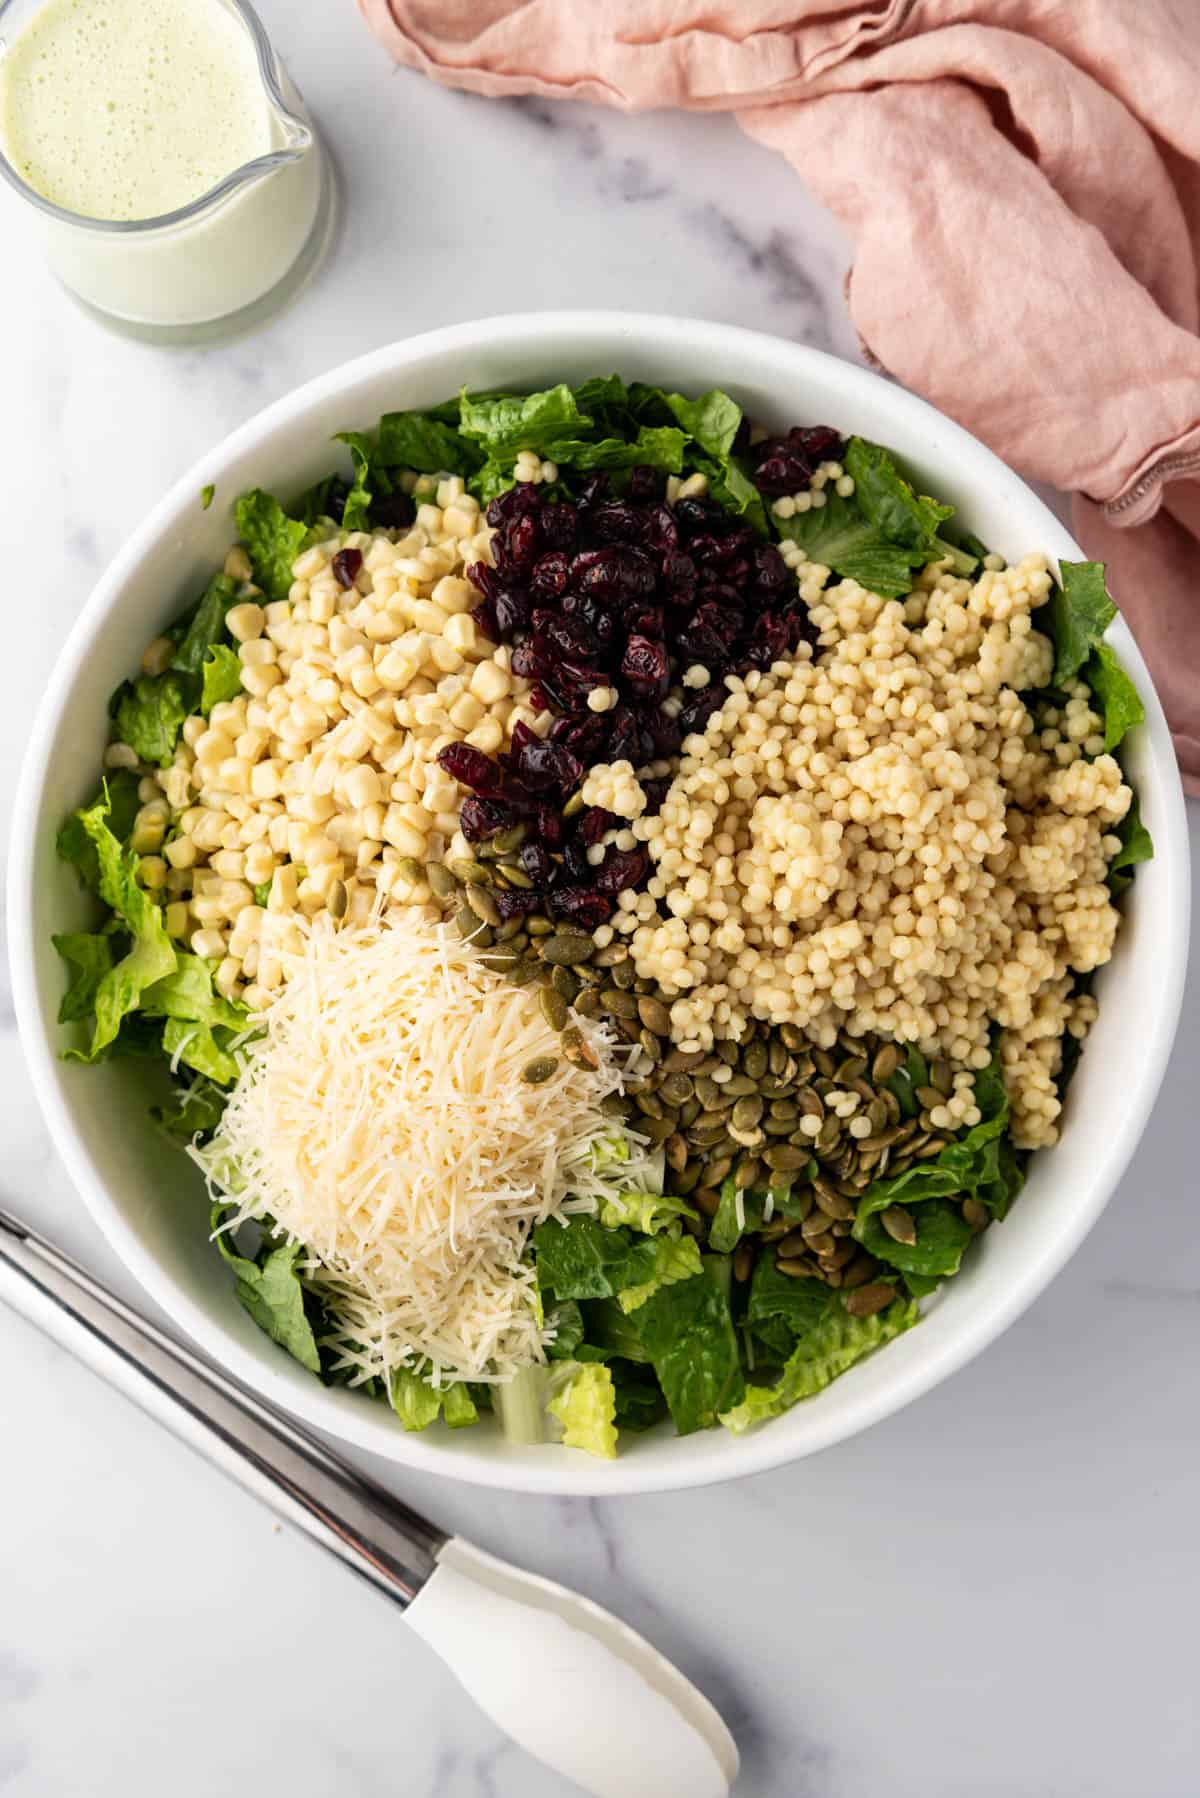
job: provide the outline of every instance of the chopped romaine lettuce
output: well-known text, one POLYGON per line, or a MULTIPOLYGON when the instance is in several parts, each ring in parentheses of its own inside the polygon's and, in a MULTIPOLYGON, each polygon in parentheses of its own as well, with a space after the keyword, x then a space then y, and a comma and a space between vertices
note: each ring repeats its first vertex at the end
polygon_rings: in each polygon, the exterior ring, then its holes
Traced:
POLYGON ((320 1360, 315 1337, 305 1309, 304 1291, 296 1265, 303 1251, 299 1243, 273 1245, 265 1235, 255 1261, 238 1254, 227 1221, 234 1208, 218 1202, 211 1213, 211 1228, 217 1247, 237 1278, 237 1297, 254 1321, 270 1336, 313 1373, 320 1373, 320 1360))
POLYGON ((737 1435, 757 1423, 778 1415, 802 1399, 813 1396, 867 1354, 918 1322, 918 1306, 914 1300, 897 1298, 887 1309, 870 1317, 851 1317, 841 1296, 816 1280, 792 1283, 821 1289, 805 1296, 810 1312, 803 1322, 796 1311, 795 1344, 777 1380, 771 1386, 749 1385, 739 1401, 722 1411, 720 1422, 737 1435))
POLYGON ((309 536, 310 526, 302 520, 290 517, 275 497, 259 489, 253 489, 239 498, 235 511, 237 530, 252 564, 256 581, 270 601, 286 600, 292 581, 292 565, 303 549, 309 536))
POLYGON ((547 1413, 561 1428, 561 1440, 564 1446, 578 1448, 601 1458, 612 1458, 616 1455, 617 1431, 615 1426, 616 1394, 612 1376, 607 1365, 593 1363, 564 1363, 552 1376, 551 1391, 546 1406, 547 1413))

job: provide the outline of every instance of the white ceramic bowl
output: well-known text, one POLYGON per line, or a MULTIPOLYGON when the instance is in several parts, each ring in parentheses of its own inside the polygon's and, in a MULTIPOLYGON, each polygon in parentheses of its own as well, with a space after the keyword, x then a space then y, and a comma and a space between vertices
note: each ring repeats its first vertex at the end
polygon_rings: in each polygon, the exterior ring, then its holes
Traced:
POLYGON ((717 1429, 678 1440, 666 1427, 628 1441, 615 1464, 556 1448, 512 1449, 489 1422, 467 1431, 406 1435, 384 1405, 324 1387, 266 1338, 239 1307, 223 1264, 209 1244, 200 1179, 148 1123, 136 1062, 87 1069, 61 1061, 55 1014, 64 981, 50 933, 85 927, 86 909, 73 873, 55 862, 54 833, 63 816, 93 792, 106 741, 108 694, 137 665, 143 646, 200 588, 229 545, 231 501, 254 484, 285 495, 303 488, 332 466, 335 430, 372 424, 383 410, 429 405, 460 388, 535 387, 613 370, 691 393, 720 385, 766 423, 824 422, 886 443, 991 546, 1014 558, 1033 548, 1074 559, 1082 554, 1059 522, 1021 480, 961 428, 887 380, 813 350, 735 328, 692 320, 610 313, 527 314, 458 326, 395 344, 331 372, 259 414, 183 477, 133 535, 93 592, 60 658, 33 733, 16 811, 9 892, 15 997, 28 1062, 53 1138, 90 1210, 131 1270, 171 1317, 236 1377, 311 1424, 386 1458, 485 1485, 559 1494, 610 1494, 693 1486, 750 1473, 815 1452, 898 1410, 976 1355, 1042 1291, 1095 1222, 1133 1152, 1160 1084, 1176 1026, 1185 962, 1188 911, 1187 854, 1182 795, 1166 722, 1130 633, 1118 620, 1110 637, 1144 698, 1148 721, 1128 742, 1128 762, 1157 854, 1136 876, 1115 957, 1100 979, 1100 1013, 1072 1090, 1066 1132, 1056 1150, 1035 1158, 1027 1187, 1009 1219, 982 1240, 962 1273, 930 1303, 923 1323, 811 1400, 741 1439, 717 1429), (197 496, 211 481, 218 501, 204 513, 197 496))

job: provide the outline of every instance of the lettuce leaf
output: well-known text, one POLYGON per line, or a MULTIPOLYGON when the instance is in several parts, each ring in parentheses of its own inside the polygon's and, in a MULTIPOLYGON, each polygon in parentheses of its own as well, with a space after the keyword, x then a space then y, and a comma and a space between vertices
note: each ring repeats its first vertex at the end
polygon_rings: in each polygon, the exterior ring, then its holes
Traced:
POLYGON ((676 474, 682 470, 688 438, 685 433, 671 426, 659 427, 641 426, 632 441, 606 436, 594 442, 572 441, 557 445, 553 457, 558 463, 582 471, 648 466, 676 474))
POLYGON ((296 1264, 303 1251, 299 1243, 272 1245, 265 1235, 256 1260, 251 1260, 238 1253, 230 1232, 222 1227, 233 1208, 219 1201, 211 1212, 211 1227, 218 1250, 236 1275, 238 1299, 257 1325, 312 1373, 320 1374, 320 1360, 314 1334, 305 1310, 304 1291, 296 1264))
POLYGON ((546 1405, 547 1414, 561 1426, 561 1440, 564 1446, 577 1448, 601 1458, 615 1458, 618 1432, 615 1425, 616 1395, 613 1379, 607 1365, 593 1363, 566 1364, 553 1378, 551 1394, 546 1405))
POLYGON ((424 1373, 410 1368, 395 1368, 388 1373, 388 1395, 392 1408, 406 1431, 422 1431, 441 1415, 449 1428, 467 1427, 478 1420, 478 1411, 467 1387, 463 1382, 457 1381, 435 1388, 424 1373))
POLYGON ((625 1229, 608 1229, 591 1216, 574 1216, 564 1225, 552 1219, 536 1226, 531 1236, 539 1285, 542 1292, 552 1292, 558 1300, 614 1298, 619 1291, 655 1280, 657 1264, 655 1238, 635 1238, 625 1229))
POLYGON ((185 631, 173 655, 170 667, 177 672, 195 676, 201 675, 210 648, 226 638, 225 619, 228 612, 237 601, 238 583, 222 572, 211 581, 192 611, 185 631))
POLYGON ((573 1300, 566 1300, 552 1307, 545 1315, 546 1329, 553 1331, 553 1338, 546 1343, 546 1353, 548 1360, 572 1359, 584 1338, 584 1324, 579 1304, 573 1300))
POLYGON ((713 1425, 720 1414, 741 1404, 745 1386, 728 1299, 707 1264, 697 1276, 666 1286, 644 1302, 637 1314, 638 1332, 656 1372, 677 1431, 681 1436, 713 1425))
POLYGON ((913 1214, 917 1240, 911 1245, 894 1241, 884 1229, 876 1214, 855 1225, 855 1236, 871 1254, 908 1274, 945 1277, 958 1271, 964 1252, 975 1234, 956 1204, 945 1198, 933 1198, 924 1203, 913 1214))
POLYGON ((699 1213, 682 1198, 654 1193, 629 1192, 604 1201, 599 1216, 603 1226, 610 1229, 625 1226, 639 1233, 653 1236, 670 1229, 678 1233, 681 1218, 698 1219, 699 1213))
POLYGON ((236 1032, 244 1029, 250 1015, 245 1007, 227 999, 214 989, 211 965, 194 954, 177 952, 177 965, 171 973, 145 990, 139 1009, 145 1014, 201 1023, 211 1027, 220 1026, 236 1032))
MULTIPOLYGON (((743 1224, 738 1223, 738 1196, 735 1181, 730 1177, 722 1184, 718 1209, 710 1224, 708 1240, 710 1249, 719 1254, 731 1254, 744 1234, 752 1234, 761 1228, 765 1220, 768 1195, 773 1198, 771 1215, 793 1216, 792 1188, 777 1188, 770 1192, 760 1189, 745 1190, 741 1195, 743 1224)), ((796 1174, 794 1189, 802 1189, 816 1171, 816 1160, 810 1160, 806 1167, 796 1174)))
POLYGON ((844 463, 846 471, 855 481, 855 497, 862 512, 885 542, 909 548, 926 560, 932 554, 941 523, 953 516, 953 508, 916 493, 909 482, 902 476, 892 454, 881 446, 853 436, 848 442, 844 463))
POLYGON ((619 1289, 617 1299, 621 1310, 627 1314, 637 1311, 653 1296, 666 1287, 693 1277, 701 1272, 701 1259, 698 1244, 693 1237, 659 1235, 653 1242, 655 1260, 652 1274, 647 1280, 619 1289))
POLYGON ((465 431, 441 421, 428 412, 397 412, 386 414, 380 419, 377 433, 378 459, 385 467, 411 469, 421 473, 442 473, 468 475, 481 464, 482 456, 465 431))
POLYGON ((1107 752, 1114 750, 1129 731, 1144 722, 1145 711, 1134 684, 1121 666, 1115 653, 1107 643, 1100 642, 1095 648, 1084 666, 1084 677, 1098 705, 1104 724, 1104 747, 1107 752))
POLYGON ((1118 609, 1106 591, 1104 564, 1090 561, 1078 562, 1060 561, 1060 583, 1055 587, 1045 608, 1047 630, 1055 646, 1054 683, 1059 686, 1077 675, 1101 640, 1118 609))
POLYGON ((177 674, 168 672, 157 676, 141 676, 121 690, 115 714, 115 726, 118 739, 131 747, 141 760, 166 767, 171 764, 182 726, 191 708, 182 678, 177 674))
POLYGON ((914 570, 941 556, 950 555, 963 574, 973 572, 978 559, 939 536, 939 529, 953 510, 915 492, 885 448, 855 437, 847 445, 845 467, 856 483, 855 493, 848 499, 827 488, 825 505, 777 522, 778 535, 800 544, 809 560, 825 566, 885 598, 899 598, 911 591, 914 570))
POLYGON ((614 1358, 607 1363, 614 1387, 615 1399, 615 1422, 618 1430, 645 1431, 667 1415, 667 1406, 660 1386, 653 1370, 622 1358, 614 1358))
POLYGON ((1129 810, 1117 830, 1122 845, 1108 865, 1108 885, 1115 896, 1126 890, 1133 878, 1133 869, 1138 865, 1153 858, 1154 850, 1152 839, 1141 819, 1138 799, 1135 794, 1129 810))
POLYGON ((151 1107, 151 1116, 169 1136, 185 1144, 190 1143, 198 1136, 207 1137, 215 1130, 223 1115, 227 1094, 207 1079, 200 1077, 185 1088, 177 1088, 168 1105, 151 1107))
POLYGON ((663 393, 664 402, 684 430, 706 454, 722 465, 730 458, 734 441, 742 419, 742 410, 728 395, 719 390, 711 390, 691 401, 679 393, 663 393))
POLYGON ((165 929, 162 913, 136 881, 138 855, 123 848, 108 827, 109 803, 106 791, 97 803, 75 815, 95 848, 100 896, 133 940, 127 952, 100 976, 93 993, 94 1029, 88 1051, 67 1050, 71 1058, 92 1061, 116 1039, 123 1019, 138 1007, 145 989, 175 971, 177 956, 165 929))
POLYGON ((854 1232, 859 1241, 866 1240, 860 1231, 868 1218, 894 1204, 909 1206, 941 1196, 974 1194, 981 1186, 997 1181, 1000 1176, 999 1144, 1007 1128, 1009 1113, 1008 1101, 997 1057, 987 1067, 975 1075, 975 1101, 982 1113, 981 1122, 948 1144, 935 1159, 916 1163, 902 1172, 874 1181, 864 1192, 859 1202, 854 1232))
POLYGON ((238 534, 251 560, 256 581, 271 602, 286 600, 292 583, 292 565, 310 538, 310 526, 302 520, 290 517, 274 496, 256 488, 242 495, 237 502, 235 512, 238 534))
POLYGON ((186 1065, 221 1086, 233 1085, 238 1077, 238 1064, 228 1047, 228 1032, 218 1034, 211 1026, 169 1015, 163 1031, 162 1044, 164 1052, 174 1065, 186 1065))
POLYGON ((559 445, 582 439, 593 420, 581 411, 571 390, 564 382, 553 387, 527 396, 505 395, 490 399, 473 399, 464 388, 460 401, 460 428, 462 435, 481 444, 490 460, 513 459, 524 449, 555 460, 559 445))
POLYGON ((59 829, 56 839, 56 853, 61 860, 75 867, 83 885, 97 895, 100 890, 100 869, 95 843, 82 821, 84 811, 91 812, 107 798, 107 828, 120 844, 124 844, 131 832, 140 803, 137 796, 138 776, 130 770, 119 770, 107 776, 104 788, 90 801, 89 805, 70 815, 59 829))
POLYGON ((111 971, 115 960, 112 935, 101 933, 73 933, 51 936, 54 948, 73 971, 71 982, 60 1003, 57 1018, 59 1023, 77 1022, 87 1018, 94 1010, 96 994, 103 978, 111 971))
POLYGON ((918 1322, 919 1313, 916 1301, 897 1298, 887 1309, 869 1318, 851 1318, 840 1295, 814 1281, 795 1281, 795 1287, 822 1286, 826 1299, 814 1292, 797 1301, 797 1322, 801 1304, 806 1308, 802 1326, 796 1330, 796 1343, 776 1382, 772 1386, 749 1385, 741 1401, 723 1411, 720 1421, 737 1435, 823 1389, 864 1356, 918 1322))
POLYGON ((232 648, 224 644, 215 644, 210 647, 202 668, 202 688, 199 709, 206 718, 216 704, 233 700, 242 692, 240 658, 232 648))

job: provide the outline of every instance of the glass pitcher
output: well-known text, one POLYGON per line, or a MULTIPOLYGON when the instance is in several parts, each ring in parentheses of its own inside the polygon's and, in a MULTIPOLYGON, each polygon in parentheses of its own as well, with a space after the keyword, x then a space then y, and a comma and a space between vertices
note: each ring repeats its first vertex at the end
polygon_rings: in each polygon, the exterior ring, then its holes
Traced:
MULTIPOLYGON (((271 149, 229 172, 206 193, 173 211, 149 219, 95 219, 66 210, 32 188, 12 164, 0 132, 0 174, 32 210, 40 226, 50 267, 66 288, 108 325, 148 341, 196 343, 222 337, 253 326, 293 296, 321 262, 332 236, 335 206, 331 168, 300 95, 281 66, 256 14, 244 0, 209 0, 214 7, 222 7, 250 37, 270 123, 271 149)), ((45 0, 0 0, 0 78, 5 53, 45 0)))

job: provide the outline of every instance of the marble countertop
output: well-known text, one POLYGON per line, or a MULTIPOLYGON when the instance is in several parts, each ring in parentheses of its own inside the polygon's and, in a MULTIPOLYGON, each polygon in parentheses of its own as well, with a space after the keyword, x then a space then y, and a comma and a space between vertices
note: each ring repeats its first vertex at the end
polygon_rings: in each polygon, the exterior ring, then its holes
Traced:
MULTIPOLYGON (((1192 1798, 1198 1787, 1193 1590, 1199 1566, 1200 1442, 1195 1427, 1200 1285, 1195 1259, 1193 1118, 1200 1053, 1200 970, 1195 969, 1175 1057, 1149 1130, 1114 1203, 1051 1291, 985 1356, 900 1416, 814 1460, 721 1489, 621 1501, 539 1501, 371 1469, 425 1511, 498 1553, 581 1587, 644 1631, 709 1693, 736 1731, 752 1798, 1192 1798)), ((261 0, 261 10, 337 155, 346 209, 335 258, 296 306, 255 336, 220 350, 161 352, 105 335, 51 283, 6 196, 0 463, 10 684, 0 724, 0 824, 6 839, 15 766, 56 647, 97 574, 146 509, 195 457, 264 404, 337 362, 403 334, 489 312, 582 304, 692 313, 777 331, 851 357, 857 349, 840 297, 848 245, 784 167, 719 118, 641 117, 451 96, 391 68, 349 5, 303 8, 261 0)), ((225 1798, 569 1798, 565 1785, 500 1738, 396 1615, 14 1316, 0 1314, 0 1793, 10 1798, 225 1798)), ((32 1100, 7 994, 0 995, 0 1195, 128 1294, 133 1290, 75 1199, 32 1100)))

